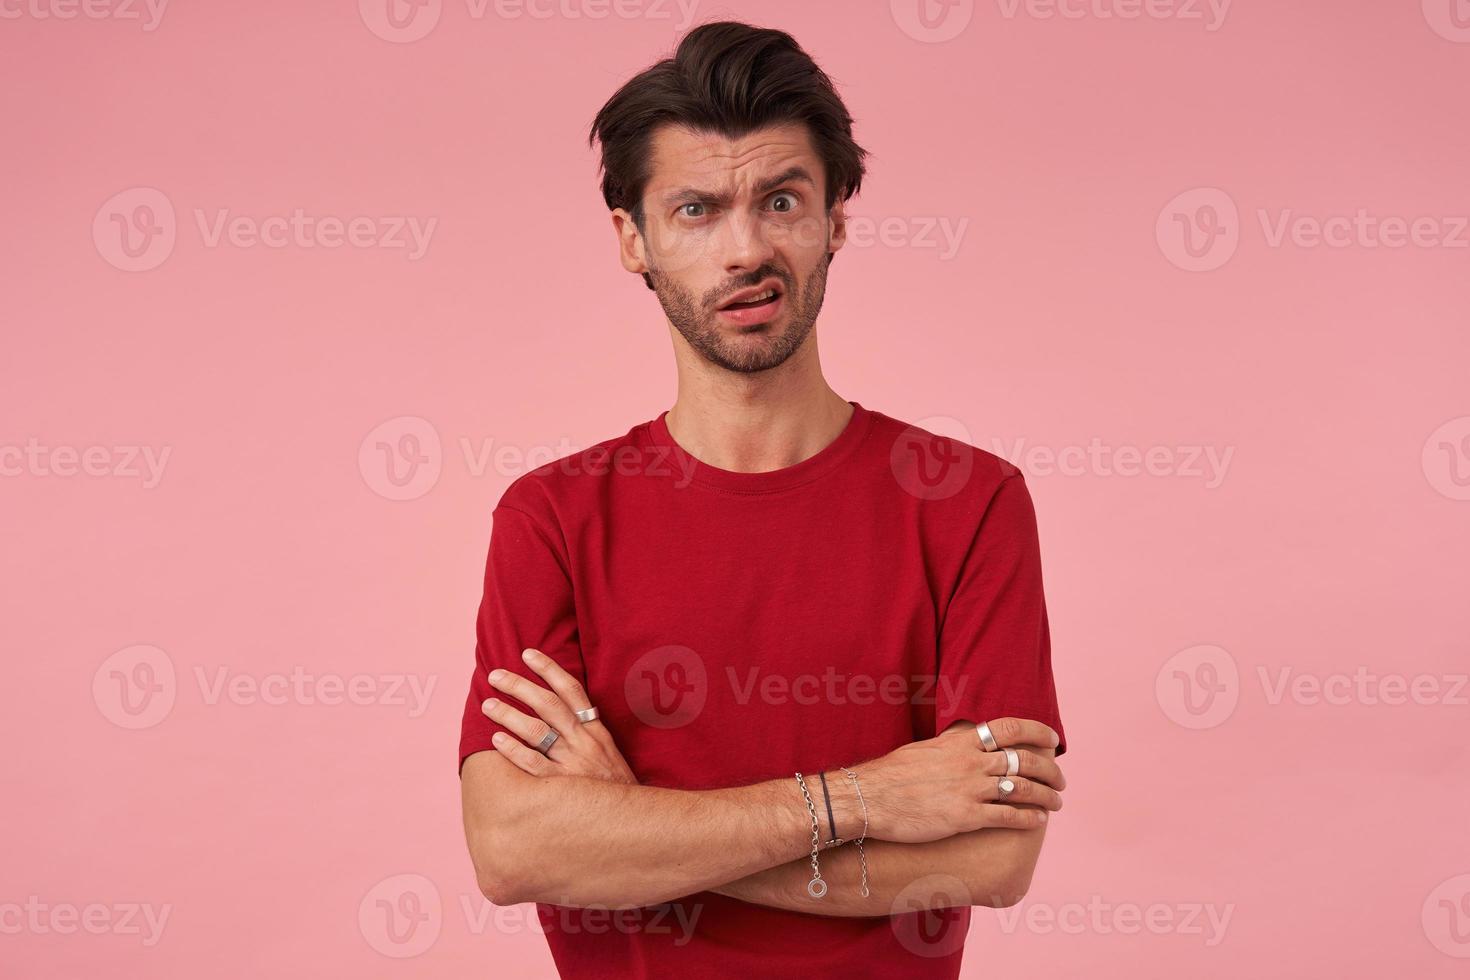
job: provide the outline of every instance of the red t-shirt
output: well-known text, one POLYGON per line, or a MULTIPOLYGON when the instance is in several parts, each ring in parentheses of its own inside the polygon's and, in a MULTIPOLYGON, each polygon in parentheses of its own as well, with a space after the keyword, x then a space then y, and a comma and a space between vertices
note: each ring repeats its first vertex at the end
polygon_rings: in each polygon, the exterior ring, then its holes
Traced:
MULTIPOLYGON (((850 422, 830 445, 792 467, 761 473, 730 472, 701 463, 673 442, 662 414, 621 436, 524 474, 506 490, 496 508, 477 628, 476 660, 464 712, 459 757, 490 749, 498 726, 481 712, 490 670, 501 666, 543 683, 520 659, 521 649, 536 646, 581 680, 640 784, 695 790, 736 786, 850 765, 934 735, 956 719, 1034 718, 1052 726, 1067 749, 1054 688, 1034 510, 1023 476, 1014 466, 983 450, 908 425, 855 403, 850 422)), ((598 912, 538 903, 538 915, 562 977, 793 978, 956 978, 971 907, 863 918, 822 916, 760 906, 705 891, 648 909, 598 912)))

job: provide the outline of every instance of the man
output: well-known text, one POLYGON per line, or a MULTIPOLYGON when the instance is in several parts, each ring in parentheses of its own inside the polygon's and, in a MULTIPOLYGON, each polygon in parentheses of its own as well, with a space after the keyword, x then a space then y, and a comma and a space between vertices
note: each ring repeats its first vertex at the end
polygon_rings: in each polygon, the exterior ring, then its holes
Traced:
POLYGON ((496 905, 533 901, 562 977, 956 977, 972 905, 1009 906, 1025 894, 1064 780, 1054 758, 1066 750, 1053 684, 1034 510, 1021 473, 987 452, 913 428, 836 394, 821 375, 815 327, 830 264, 845 239, 844 202, 859 190, 865 152, 853 142, 850 117, 825 76, 787 33, 717 22, 688 33, 674 55, 626 83, 593 122, 622 263, 654 289, 669 322, 679 376, 674 407, 620 436, 516 479, 496 507, 459 753, 466 836, 482 892, 496 905))

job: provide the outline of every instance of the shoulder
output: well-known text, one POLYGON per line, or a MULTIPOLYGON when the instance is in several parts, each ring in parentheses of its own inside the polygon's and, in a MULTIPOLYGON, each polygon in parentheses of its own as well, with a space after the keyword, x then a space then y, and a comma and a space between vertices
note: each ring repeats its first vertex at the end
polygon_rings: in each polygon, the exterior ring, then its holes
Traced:
POLYGON ((645 421, 633 426, 624 433, 545 463, 517 477, 502 493, 494 510, 508 509, 519 512, 546 527, 557 527, 567 516, 580 508, 591 506, 606 491, 608 479, 634 465, 632 458, 647 454, 648 439, 646 430, 649 423, 645 421))
POLYGON ((899 489, 936 517, 947 517, 974 526, 995 503, 1024 497, 1029 505, 1029 495, 1022 471, 1008 460, 977 445, 967 426, 957 419, 935 415, 912 423, 873 410, 872 452, 883 457, 899 489))

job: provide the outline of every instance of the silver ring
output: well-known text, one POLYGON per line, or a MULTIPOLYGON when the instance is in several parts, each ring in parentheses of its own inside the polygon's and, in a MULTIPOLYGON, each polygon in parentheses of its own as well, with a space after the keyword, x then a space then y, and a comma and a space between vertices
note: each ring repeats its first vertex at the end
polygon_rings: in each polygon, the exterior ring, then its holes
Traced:
POLYGON ((1007 763, 1005 775, 1010 776, 1017 775, 1019 771, 1019 754, 1017 750, 1010 747, 1003 749, 1006 756, 1007 763))
POLYGON ((977 726, 977 732, 984 751, 996 751, 999 747, 988 725, 988 721, 977 726))
POLYGON ((559 734, 554 730, 549 730, 547 734, 542 738, 534 748, 543 755, 547 755, 551 746, 559 739, 559 734))
POLYGON ((1015 783, 1009 777, 1003 777, 999 780, 998 787, 999 790, 998 801, 1003 801, 1007 799, 1015 789, 1015 783))
POLYGON ((586 709, 581 709, 574 712, 575 717, 582 723, 586 723, 598 719, 599 715, 597 707, 593 706, 586 709))

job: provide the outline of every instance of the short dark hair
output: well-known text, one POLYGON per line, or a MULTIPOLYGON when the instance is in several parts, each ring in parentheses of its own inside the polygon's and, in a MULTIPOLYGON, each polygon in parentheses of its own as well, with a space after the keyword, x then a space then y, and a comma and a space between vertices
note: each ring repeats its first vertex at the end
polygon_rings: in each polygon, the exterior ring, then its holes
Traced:
POLYGON ((788 33, 730 20, 701 24, 684 36, 672 57, 659 61, 625 83, 598 112, 589 132, 589 146, 601 143, 602 194, 609 210, 623 208, 632 214, 636 227, 644 229, 642 199, 649 177, 652 134, 661 125, 673 124, 734 138, 773 124, 805 123, 825 172, 825 207, 829 212, 839 198, 847 200, 859 191, 868 153, 852 139, 852 118, 828 77, 788 33))

